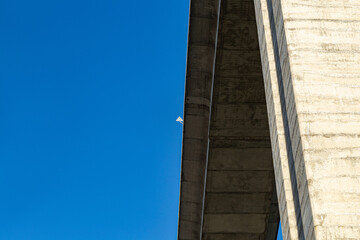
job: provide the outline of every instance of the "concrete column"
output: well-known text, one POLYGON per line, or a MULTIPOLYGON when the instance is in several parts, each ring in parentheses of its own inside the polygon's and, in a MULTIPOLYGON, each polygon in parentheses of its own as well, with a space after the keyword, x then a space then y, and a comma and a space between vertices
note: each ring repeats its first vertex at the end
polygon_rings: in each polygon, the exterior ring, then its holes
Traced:
POLYGON ((270 125, 279 202, 284 235, 292 239, 360 239, 360 29, 360 5, 358 0, 301 0, 255 0, 259 35, 270 125))

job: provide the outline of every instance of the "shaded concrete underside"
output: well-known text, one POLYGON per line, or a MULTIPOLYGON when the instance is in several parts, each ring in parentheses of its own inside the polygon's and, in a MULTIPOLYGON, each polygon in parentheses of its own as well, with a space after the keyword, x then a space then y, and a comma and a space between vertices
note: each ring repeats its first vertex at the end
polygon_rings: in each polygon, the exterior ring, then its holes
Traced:
POLYGON ((218 0, 191 0, 188 57, 185 102, 183 146, 180 202, 179 225, 179 239, 199 239, 201 234, 203 239, 211 240, 234 239, 276 239, 279 217, 274 182, 274 174, 263 80, 253 0, 223 0, 218 11, 218 0))

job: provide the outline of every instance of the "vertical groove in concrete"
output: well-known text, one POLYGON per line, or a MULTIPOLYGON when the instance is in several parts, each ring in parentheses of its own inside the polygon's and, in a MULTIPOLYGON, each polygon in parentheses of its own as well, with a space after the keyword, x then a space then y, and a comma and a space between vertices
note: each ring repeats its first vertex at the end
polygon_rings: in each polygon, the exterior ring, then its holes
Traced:
POLYGON ((207 180, 208 164, 209 154, 210 142, 209 135, 210 137, 211 117, 212 106, 213 94, 214 86, 216 58, 217 48, 218 38, 219 24, 220 20, 221 4, 221 0, 218 0, 218 8, 217 17, 218 15, 216 26, 215 40, 214 49, 213 65, 212 72, 211 88, 210 103, 209 119, 208 130, 208 137, 207 144, 206 157, 204 183, 203 189, 202 210, 201 216, 200 233, 200 240, 202 240, 202 236, 203 230, 202 232, 204 220, 205 197, 206 195, 206 184, 207 180))
POLYGON ((286 141, 286 147, 288 152, 289 168, 292 186, 294 205, 298 230, 298 235, 299 239, 309 239, 314 237, 312 236, 308 236, 307 233, 313 228, 312 219, 313 219, 307 184, 307 180, 304 160, 302 154, 302 150, 301 137, 299 133, 299 126, 297 120, 296 102, 292 84, 292 77, 287 49, 288 46, 285 32, 281 4, 279 0, 268 0, 269 16, 272 28, 272 35, 274 48, 276 67, 278 73, 279 87, 281 98, 282 111, 284 126, 286 141), (303 220, 303 216, 306 212, 308 213, 307 218, 303 220), (304 228, 305 224, 309 228, 304 228), (300 173, 299 169, 303 169, 300 173), (303 203, 307 201, 307 205, 303 203))
POLYGON ((280 101, 282 111, 282 115, 285 137, 286 144, 286 148, 288 155, 288 162, 290 177, 292 185, 292 190, 294 207, 296 216, 296 223, 298 231, 298 236, 301 240, 305 239, 304 236, 304 230, 302 222, 302 217, 298 190, 297 185, 298 187, 294 159, 294 155, 292 147, 292 140, 291 140, 287 109, 286 104, 284 89, 284 84, 282 76, 282 68, 280 62, 280 56, 277 39, 277 34, 272 4, 272 0, 267 0, 267 4, 269 12, 270 28, 271 26, 273 48, 274 52, 277 73, 278 85, 279 89, 280 101))
POLYGON ((295 197, 299 203, 296 184, 291 184, 296 181, 294 168, 288 168, 293 165, 293 156, 291 146, 289 139, 290 135, 288 125, 283 123, 287 121, 281 72, 281 66, 279 66, 279 55, 277 47, 277 41, 274 23, 271 1, 263 0, 254 0, 257 19, 257 26, 262 60, 262 64, 265 88, 268 111, 269 122, 272 144, 273 159, 276 179, 276 184, 278 195, 283 235, 283 239, 292 239, 297 238, 302 230, 301 222, 297 221, 295 213, 295 208, 300 209, 299 204, 293 204, 295 197))
MULTIPOLYGON (((298 186, 296 173, 295 168, 293 147, 288 117, 288 110, 287 110, 285 93, 284 89, 283 72, 281 64, 280 55, 278 44, 277 30, 275 22, 273 8, 272 4, 272 0, 267 0, 267 4, 269 12, 269 17, 272 36, 272 40, 275 60, 279 91, 281 108, 282 110, 282 115, 285 137, 287 154, 288 158, 288 164, 290 176, 292 187, 293 200, 296 217, 296 223, 298 231, 298 236, 300 240, 305 239, 304 232, 299 195, 297 186, 298 186)), ((289 98, 294 101, 291 97, 289 98)), ((286 44, 286 39, 284 40, 286 44)))

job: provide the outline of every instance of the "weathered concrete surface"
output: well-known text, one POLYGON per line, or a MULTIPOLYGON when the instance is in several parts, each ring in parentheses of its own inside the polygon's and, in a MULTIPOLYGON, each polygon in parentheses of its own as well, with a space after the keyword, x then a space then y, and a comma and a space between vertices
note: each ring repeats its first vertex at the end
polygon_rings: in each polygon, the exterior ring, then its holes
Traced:
POLYGON ((187 66, 185 95, 184 118, 185 121, 183 131, 183 143, 181 175, 178 238, 181 239, 198 239, 201 231, 202 213, 203 198, 208 140, 208 132, 210 108, 214 59, 216 47, 216 43, 219 1, 215 0, 203 0, 199 1, 191 1, 190 14, 187 66))
MULTIPOLYGON (((360 239, 360 157, 359 153, 360 141, 360 106, 359 102, 360 90, 360 5, 359 1, 344 1, 338 0, 318 1, 273 0, 266 3, 262 0, 258 13, 268 11, 269 15, 274 15, 273 23, 270 23, 272 35, 271 40, 263 40, 273 42, 275 57, 268 61, 277 63, 277 70, 284 93, 281 105, 287 122, 285 128, 289 131, 290 149, 294 163, 293 170, 296 184, 292 188, 299 202, 295 209, 300 239, 360 239)), ((271 44, 262 43, 267 47, 271 44)))
POLYGON ((286 108, 282 77, 277 69, 281 68, 279 62, 276 62, 277 52, 273 50, 277 48, 276 42, 273 43, 272 39, 275 32, 271 32, 274 27, 274 22, 271 1, 265 0, 254 0, 258 32, 261 54, 263 75, 265 88, 271 139, 273 156, 274 169, 275 173, 277 194, 279 205, 279 210, 281 217, 282 231, 283 239, 297 239, 302 228, 302 223, 297 221, 301 208, 297 206, 298 210, 296 215, 295 208, 294 199, 298 198, 294 169, 294 161, 291 149, 291 142, 288 126, 286 115, 286 108))
POLYGON ((250 239, 275 239, 279 221, 271 147, 264 88, 253 0, 240 1, 236 0, 222 1, 220 10, 218 1, 208 1, 204 11, 209 11, 213 14, 200 17, 197 15, 207 1, 191 1, 189 41, 185 103, 183 153, 182 165, 179 226, 179 239, 250 239), (194 51, 199 44, 203 51, 194 51), (200 67, 203 74, 193 74, 198 72, 200 67))
POLYGON ((236 239, 275 239, 278 221, 279 207, 284 239, 360 239, 360 30, 360 3, 356 0, 314 0, 221 0, 191 0, 184 123, 179 223, 179 239, 205 239, 209 240, 236 239))
POLYGON ((275 239, 279 220, 276 201, 275 216, 271 216, 271 199, 275 184, 272 160, 269 130, 258 40, 257 34, 254 4, 252 0, 243 1, 233 0, 228 0, 221 3, 216 59, 215 66, 212 105, 209 134, 209 142, 207 176, 204 202, 203 239, 229 239, 234 236, 238 239, 264 239, 266 234, 271 235, 268 239, 275 239))

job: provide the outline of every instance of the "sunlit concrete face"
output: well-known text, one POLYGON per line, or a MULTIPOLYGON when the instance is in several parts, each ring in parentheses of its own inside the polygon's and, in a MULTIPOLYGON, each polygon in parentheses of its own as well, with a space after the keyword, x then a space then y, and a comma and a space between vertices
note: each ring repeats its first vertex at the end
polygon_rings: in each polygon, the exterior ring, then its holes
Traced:
POLYGON ((280 215, 284 239, 360 239, 360 152, 360 105, 358 101, 360 94, 360 15, 356 14, 360 8, 356 1, 332 1, 258 0, 237 1, 233 0, 191 0, 185 105, 179 224, 179 239, 275 239, 280 215))
POLYGON ((359 187, 360 157, 359 151, 360 115, 359 99, 360 95, 360 27, 359 2, 334 0, 326 1, 314 1, 274 0, 272 1, 255 1, 261 50, 263 61, 263 70, 269 67, 270 71, 264 78, 269 87, 267 94, 280 95, 280 98, 271 103, 281 109, 284 121, 284 131, 288 143, 274 146, 273 153, 286 148, 291 158, 289 164, 291 185, 287 184, 285 177, 279 181, 285 181, 285 193, 290 201, 292 195, 295 209, 288 214, 295 214, 297 219, 290 217, 289 224, 284 226, 291 238, 314 239, 360 239, 360 191, 359 187), (277 74, 272 74, 275 64, 277 74), (297 225, 297 235, 293 227, 297 225), (276 88, 281 90, 276 93, 276 88))

